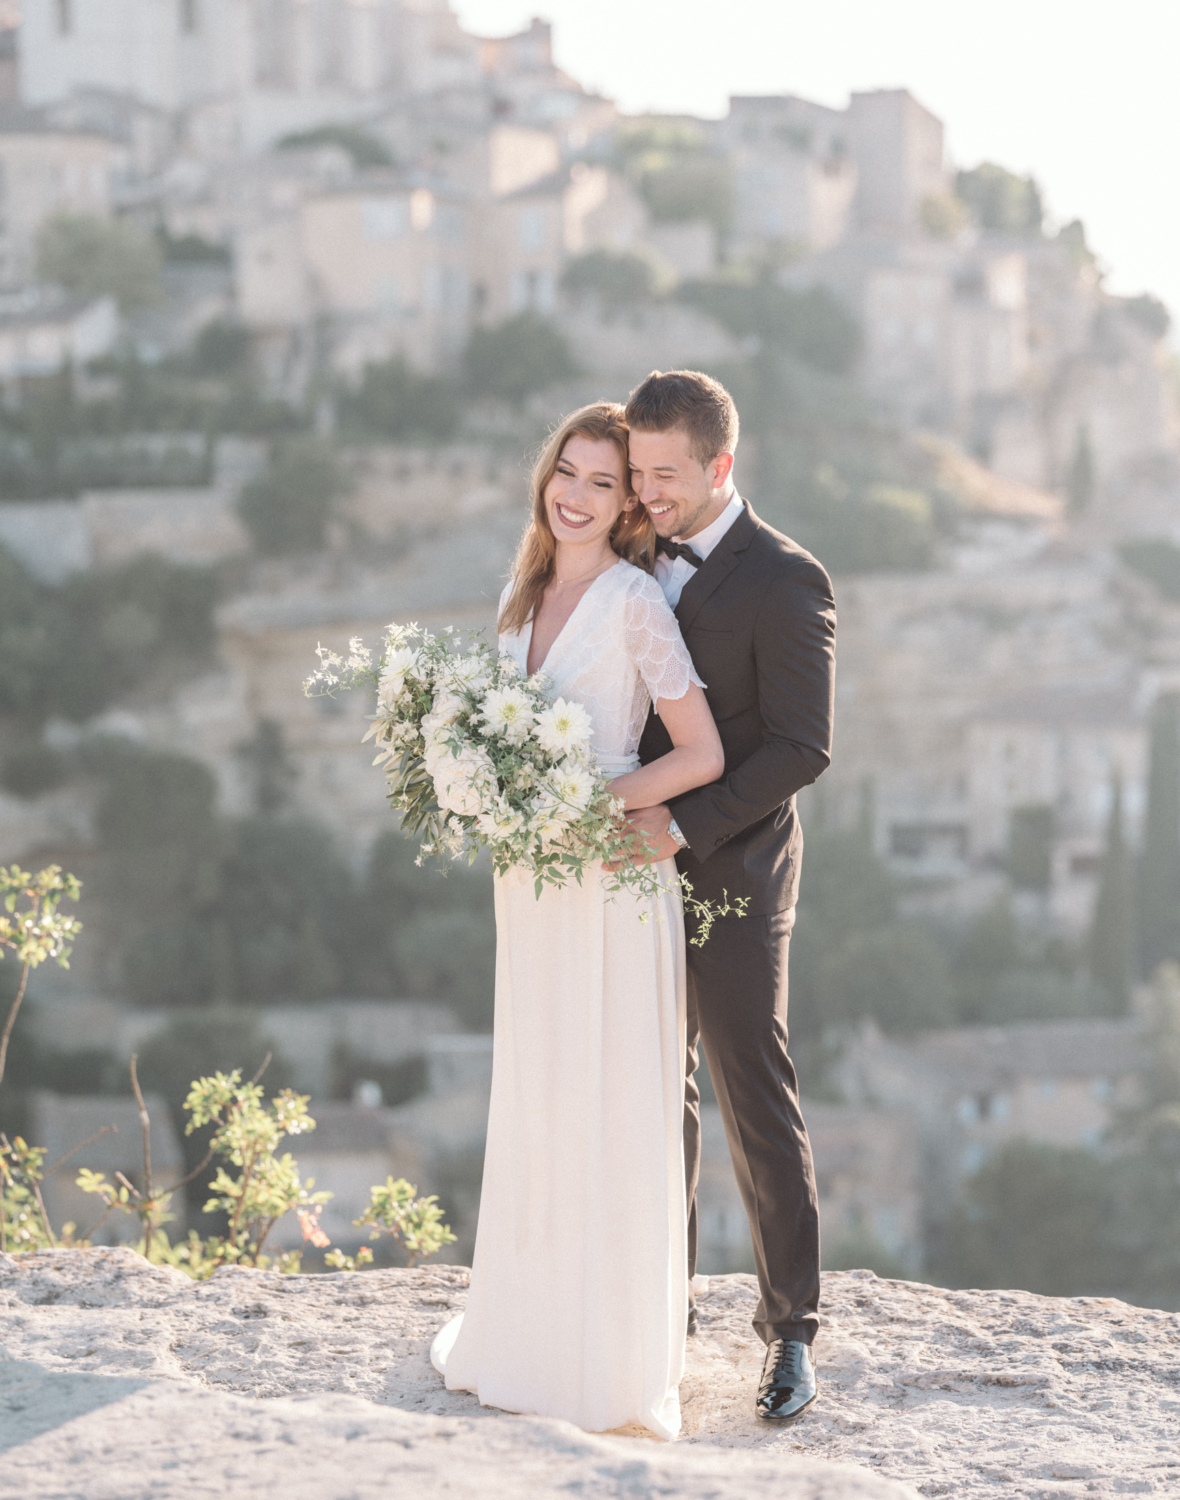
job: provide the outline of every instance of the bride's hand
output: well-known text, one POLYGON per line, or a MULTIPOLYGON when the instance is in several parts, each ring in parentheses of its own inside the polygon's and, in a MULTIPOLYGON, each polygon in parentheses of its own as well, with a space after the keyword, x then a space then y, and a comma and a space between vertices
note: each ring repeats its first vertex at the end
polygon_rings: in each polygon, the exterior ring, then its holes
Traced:
MULTIPOLYGON (((671 810, 666 804, 660 804, 653 807, 631 810, 626 814, 625 821, 628 831, 640 835, 646 847, 645 853, 635 856, 638 863, 655 862, 674 857, 679 851, 679 847, 668 831, 671 820, 671 810)), ((621 862, 613 862, 603 867, 615 871, 621 867, 621 862)))

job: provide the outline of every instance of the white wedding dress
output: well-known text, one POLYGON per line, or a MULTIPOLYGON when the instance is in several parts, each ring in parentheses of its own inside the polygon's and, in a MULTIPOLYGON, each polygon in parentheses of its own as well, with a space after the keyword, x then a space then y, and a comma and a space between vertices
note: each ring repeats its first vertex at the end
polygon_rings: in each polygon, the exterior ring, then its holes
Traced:
MULTIPOLYGON (((678 1435, 688 1299, 683 1132, 685 994, 683 918, 678 895, 643 901, 630 894, 607 895, 602 871, 535 897, 533 877, 515 870, 494 883, 497 930, 494 1061, 482 1194, 467 1310, 440 1331, 430 1355, 449 1389, 472 1391, 484 1405, 567 1420, 590 1432, 638 1424, 665 1439, 678 1435)), ((637 748, 651 700, 681 698, 696 677, 673 615, 654 579, 622 561, 593 581, 552 647, 543 668, 558 696, 581 702, 591 714, 597 763, 611 776, 637 767, 637 748)), ((525 669, 532 626, 500 638, 500 648, 525 669)), ((669 886, 676 876, 674 861, 656 866, 669 886)))

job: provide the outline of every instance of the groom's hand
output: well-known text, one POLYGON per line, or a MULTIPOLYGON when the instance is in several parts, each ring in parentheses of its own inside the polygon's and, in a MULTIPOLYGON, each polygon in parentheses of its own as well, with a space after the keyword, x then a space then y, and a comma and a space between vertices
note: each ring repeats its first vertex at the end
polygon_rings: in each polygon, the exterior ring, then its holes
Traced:
MULTIPOLYGON (((627 813, 625 820, 628 831, 640 835, 646 847, 646 852, 636 852, 636 862, 655 862, 674 857, 679 851, 679 847, 668 831, 671 818, 671 810, 667 805, 661 804, 653 807, 633 810, 627 813)), ((607 868, 617 869, 619 864, 613 864, 607 868)))

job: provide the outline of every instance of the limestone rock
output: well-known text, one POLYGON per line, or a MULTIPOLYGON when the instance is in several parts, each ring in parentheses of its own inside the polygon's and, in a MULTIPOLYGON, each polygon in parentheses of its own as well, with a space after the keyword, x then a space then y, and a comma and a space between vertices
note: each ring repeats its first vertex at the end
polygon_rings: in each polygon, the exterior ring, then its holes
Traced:
POLYGON ((454 1266, 298 1278, 226 1269, 204 1284, 147 1264, 127 1249, 96 1249, 0 1258, 0 1496, 32 1500, 221 1500, 283 1495, 299 1500, 385 1500, 396 1477, 397 1492, 422 1496, 685 1496, 725 1500, 766 1492, 792 1500, 903 1500, 914 1497, 1173 1495, 1180 1489, 1180 1317, 1101 1299, 1051 1299, 1020 1292, 954 1292, 852 1272, 825 1276, 825 1328, 817 1345, 821 1401, 797 1426, 781 1431, 756 1422, 751 1405, 762 1351, 749 1325, 757 1292, 750 1276, 716 1277, 699 1301, 702 1330, 689 1346, 682 1441, 667 1446, 629 1434, 590 1436, 562 1422, 504 1415, 443 1387, 426 1358, 430 1339, 464 1303, 468 1273, 454 1266))

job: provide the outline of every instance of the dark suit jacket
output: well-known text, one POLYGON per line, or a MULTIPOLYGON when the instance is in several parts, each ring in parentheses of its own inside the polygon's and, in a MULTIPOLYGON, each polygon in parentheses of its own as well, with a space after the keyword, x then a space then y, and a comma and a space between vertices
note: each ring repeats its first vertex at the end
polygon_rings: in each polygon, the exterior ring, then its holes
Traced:
MULTIPOLYGON (((673 813, 690 846, 677 860, 701 898, 748 896, 751 916, 789 909, 797 900, 803 839, 795 808, 795 792, 816 780, 830 762, 834 690, 835 607, 831 582, 822 566, 806 551, 759 520, 747 503, 745 515, 738 518, 682 591, 676 614, 695 666, 707 684, 706 693, 725 751, 725 773, 719 780, 672 800, 673 813)), ((638 751, 645 764, 671 749, 669 736, 653 710, 638 751)))

